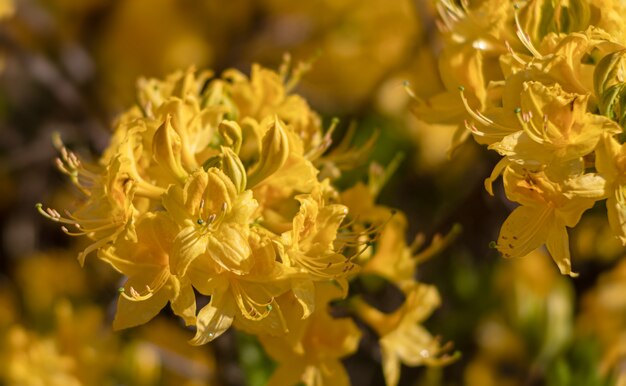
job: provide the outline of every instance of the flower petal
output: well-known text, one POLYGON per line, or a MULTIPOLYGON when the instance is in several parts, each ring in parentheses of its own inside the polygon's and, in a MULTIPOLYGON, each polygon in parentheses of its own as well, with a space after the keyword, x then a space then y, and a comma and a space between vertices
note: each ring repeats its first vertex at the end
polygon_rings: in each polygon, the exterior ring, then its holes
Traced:
POLYGON ((235 303, 228 297, 222 299, 225 301, 214 301, 217 295, 214 295, 212 301, 200 310, 197 316, 197 320, 196 325, 197 329, 196 334, 193 339, 188 342, 193 345, 200 345, 205 344, 213 340, 225 332, 231 325, 234 318, 236 307, 235 303))
POLYGON ((620 239, 623 245, 626 245, 626 205, 618 200, 614 196, 610 196, 606 202, 609 223, 612 230, 615 236, 620 239))
POLYGON ((544 244, 546 235, 546 226, 549 220, 554 217, 554 210, 548 207, 544 208, 538 208, 526 206, 519 206, 512 212, 502 225, 498 239, 497 248, 505 257, 522 257, 544 244))
POLYGON ((554 222, 549 227, 547 231, 547 239, 546 244, 547 248, 562 274, 566 274, 572 277, 578 276, 577 273, 572 272, 571 267, 569 244, 569 239, 567 231, 564 224, 560 225, 558 222, 554 222))

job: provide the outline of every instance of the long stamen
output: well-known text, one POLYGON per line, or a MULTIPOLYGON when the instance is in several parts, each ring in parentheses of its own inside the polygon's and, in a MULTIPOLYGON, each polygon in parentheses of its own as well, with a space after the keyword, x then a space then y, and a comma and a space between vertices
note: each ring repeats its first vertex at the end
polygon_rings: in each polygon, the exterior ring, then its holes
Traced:
POLYGON ((527 66, 529 64, 521 58, 513 49, 507 40, 506 42, 505 40, 505 46, 507 50, 513 59, 523 66, 527 66))
POLYGON ((224 218, 225 218, 228 211, 228 205, 225 201, 221 207, 220 213, 216 215, 217 214, 212 214, 208 217, 207 222, 207 226, 210 226, 211 230, 213 230, 217 229, 222 222, 224 218))
POLYGON ((119 294, 128 300, 133 301, 143 301, 148 299, 152 297, 157 292, 168 282, 169 276, 167 270, 162 270, 160 274, 155 277, 151 283, 146 285, 144 294, 139 293, 133 286, 129 287, 130 297, 122 287, 119 294))
POLYGON ((540 59, 540 60, 545 58, 533 45, 529 34, 524 31, 521 25, 519 18, 519 5, 516 4, 514 8, 515 8, 514 16, 516 28, 516 34, 521 42, 529 51, 535 58, 540 59))
POLYGON ((332 136, 339 122, 339 118, 332 118, 331 124, 329 128, 325 134, 320 144, 316 147, 310 150, 305 156, 305 158, 310 160, 314 160, 320 157, 330 147, 333 142, 332 140, 332 136))
MULTIPOLYGON (((464 93, 465 88, 461 86, 459 89, 463 105, 470 116, 478 122, 483 125, 489 127, 493 127, 503 131, 501 132, 509 133, 513 130, 497 123, 485 116, 479 111, 477 111, 470 107, 467 99, 464 93)), ((475 126, 470 127, 469 128, 466 121, 466 127, 471 131, 482 136, 486 136, 487 134, 476 129, 475 126)))
POLYGON ((522 112, 516 108, 516 114, 518 121, 522 127, 525 133, 534 141, 542 145, 545 141, 545 134, 541 135, 541 136, 537 134, 537 131, 532 123, 533 116, 532 111, 522 112))

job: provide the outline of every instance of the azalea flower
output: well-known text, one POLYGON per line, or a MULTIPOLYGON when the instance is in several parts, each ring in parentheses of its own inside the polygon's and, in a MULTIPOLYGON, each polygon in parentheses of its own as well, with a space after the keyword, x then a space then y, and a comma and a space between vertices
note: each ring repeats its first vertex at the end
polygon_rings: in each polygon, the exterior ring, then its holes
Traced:
POLYGON ((127 241, 119 242, 100 251, 99 257, 105 261, 128 278, 118 299, 116 316, 113 325, 117 330, 144 324, 158 314, 169 301, 175 313, 184 318, 187 324, 193 324, 195 320, 195 296, 188 280, 182 280, 172 272, 170 265, 170 253, 177 228, 175 223, 162 213, 148 213, 141 218, 137 225, 137 242, 127 241))
POLYGON ((210 254, 212 259, 224 269, 241 273, 247 272, 252 264, 250 247, 247 242, 250 224, 253 222, 256 203, 250 191, 239 193, 230 178, 218 168, 210 168, 206 171, 200 169, 190 175, 184 187, 172 185, 163 199, 163 205, 168 213, 176 222, 180 229, 174 240, 174 270, 184 277, 191 262, 202 254, 210 254))
POLYGON ((506 258, 523 257, 545 243, 547 248, 562 273, 572 276, 578 276, 571 269, 569 246, 569 238, 565 227, 573 227, 578 223, 583 212, 591 207, 597 199, 604 198, 604 179, 597 175, 586 174, 575 177, 565 182, 564 186, 550 180, 544 172, 534 173, 520 168, 506 167, 503 175, 505 191, 509 200, 522 204, 512 212, 502 225, 497 243, 497 248, 506 258))
POLYGON ((502 138, 500 142, 494 143, 490 147, 511 160, 536 170, 545 165, 552 170, 552 175, 562 175, 567 176, 573 174, 569 169, 560 174, 558 170, 571 161, 578 161, 582 172, 582 157, 592 152, 603 133, 616 133, 621 130, 615 123, 605 117, 586 112, 589 96, 565 93, 558 84, 549 87, 537 82, 527 82, 523 84, 518 117, 522 129, 502 138))
POLYGON ((383 369, 387 386, 394 386, 398 384, 401 364, 414 367, 421 365, 443 365, 454 360, 454 358, 445 354, 449 347, 441 345, 438 339, 434 338, 425 328, 420 325, 440 303, 439 294, 434 287, 419 283, 406 283, 402 289, 406 299, 402 305, 392 313, 386 314, 367 304, 364 300, 357 298, 353 300, 353 305, 358 315, 378 333, 382 355, 383 369))

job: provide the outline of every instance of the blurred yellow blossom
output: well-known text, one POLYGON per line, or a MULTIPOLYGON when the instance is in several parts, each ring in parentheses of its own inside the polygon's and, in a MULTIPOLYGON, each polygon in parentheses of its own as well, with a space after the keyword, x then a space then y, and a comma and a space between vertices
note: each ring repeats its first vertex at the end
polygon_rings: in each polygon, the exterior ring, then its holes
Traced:
POLYGON ((523 258, 499 265, 492 287, 497 296, 500 307, 483 317, 476 331, 475 338, 479 348, 465 370, 465 385, 522 385, 534 379, 541 379, 545 367, 558 356, 571 340, 573 333, 573 292, 568 282, 554 271, 549 269, 545 254, 539 250, 535 250, 523 258))
POLYGON ((616 378, 618 386, 626 383, 626 372, 624 372, 624 364, 626 360, 626 337, 625 333, 626 321, 626 300, 625 293, 626 262, 620 261, 612 270, 602 275, 594 288, 583 297, 581 305, 582 311, 577 320, 579 332, 583 335, 591 335, 601 342, 603 357, 600 368, 605 375, 613 374, 616 378))

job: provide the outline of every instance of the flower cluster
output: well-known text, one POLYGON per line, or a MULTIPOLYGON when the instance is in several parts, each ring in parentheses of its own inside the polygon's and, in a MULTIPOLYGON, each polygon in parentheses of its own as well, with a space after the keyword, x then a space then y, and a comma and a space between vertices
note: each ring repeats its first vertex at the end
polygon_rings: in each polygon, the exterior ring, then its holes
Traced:
POLYGON ((357 299, 345 302, 379 333, 388 385, 396 385, 401 361, 408 365, 442 364, 449 360, 439 342, 419 325, 440 302, 436 288, 415 282, 416 255, 404 242, 405 220, 390 210, 373 204, 375 196, 386 176, 383 170, 371 175, 369 189, 363 184, 341 194, 330 180, 364 153, 342 145, 327 153, 335 123, 324 134, 320 118, 299 95, 290 94, 306 65, 292 69, 287 60, 278 73, 253 64, 250 78, 236 70, 226 70, 220 78, 208 72, 178 72, 163 80, 139 80, 138 105, 119 117, 111 143, 97 164, 84 164, 57 140, 61 155, 57 163, 87 198, 76 210, 64 214, 38 206, 43 215, 61 224, 68 235, 86 236, 92 243, 78 256, 81 263, 92 252, 128 278, 119 295, 114 325, 117 330, 147 323, 169 303, 173 312, 197 330, 191 344, 206 344, 233 327, 257 336, 280 367, 269 382, 278 386, 302 381, 308 385, 347 384, 347 375, 339 359, 356 351, 361 333, 352 319, 331 317, 330 301, 347 298, 349 282, 362 272, 378 273, 399 286, 406 296, 405 302, 394 314, 386 315, 357 299), (380 238, 378 249, 371 246, 380 238))
POLYGON ((418 104, 416 111, 426 111, 428 105, 435 110, 452 109, 450 122, 463 122, 456 138, 457 144, 471 133, 477 142, 497 152, 503 157, 484 184, 491 195, 493 181, 502 174, 506 198, 520 204, 502 225, 496 247, 506 257, 523 256, 545 244, 563 274, 576 275, 571 267, 567 228, 576 226, 583 212, 600 200, 607 199, 608 218, 614 234, 626 244, 626 203, 623 192, 625 169, 621 134, 624 126, 624 60, 626 31, 618 23, 623 6, 618 2, 593 2, 579 0, 567 3, 546 1, 510 2, 487 1, 474 8, 457 6, 447 1, 441 1, 441 13, 448 40, 441 59, 443 76, 450 91, 418 104))

